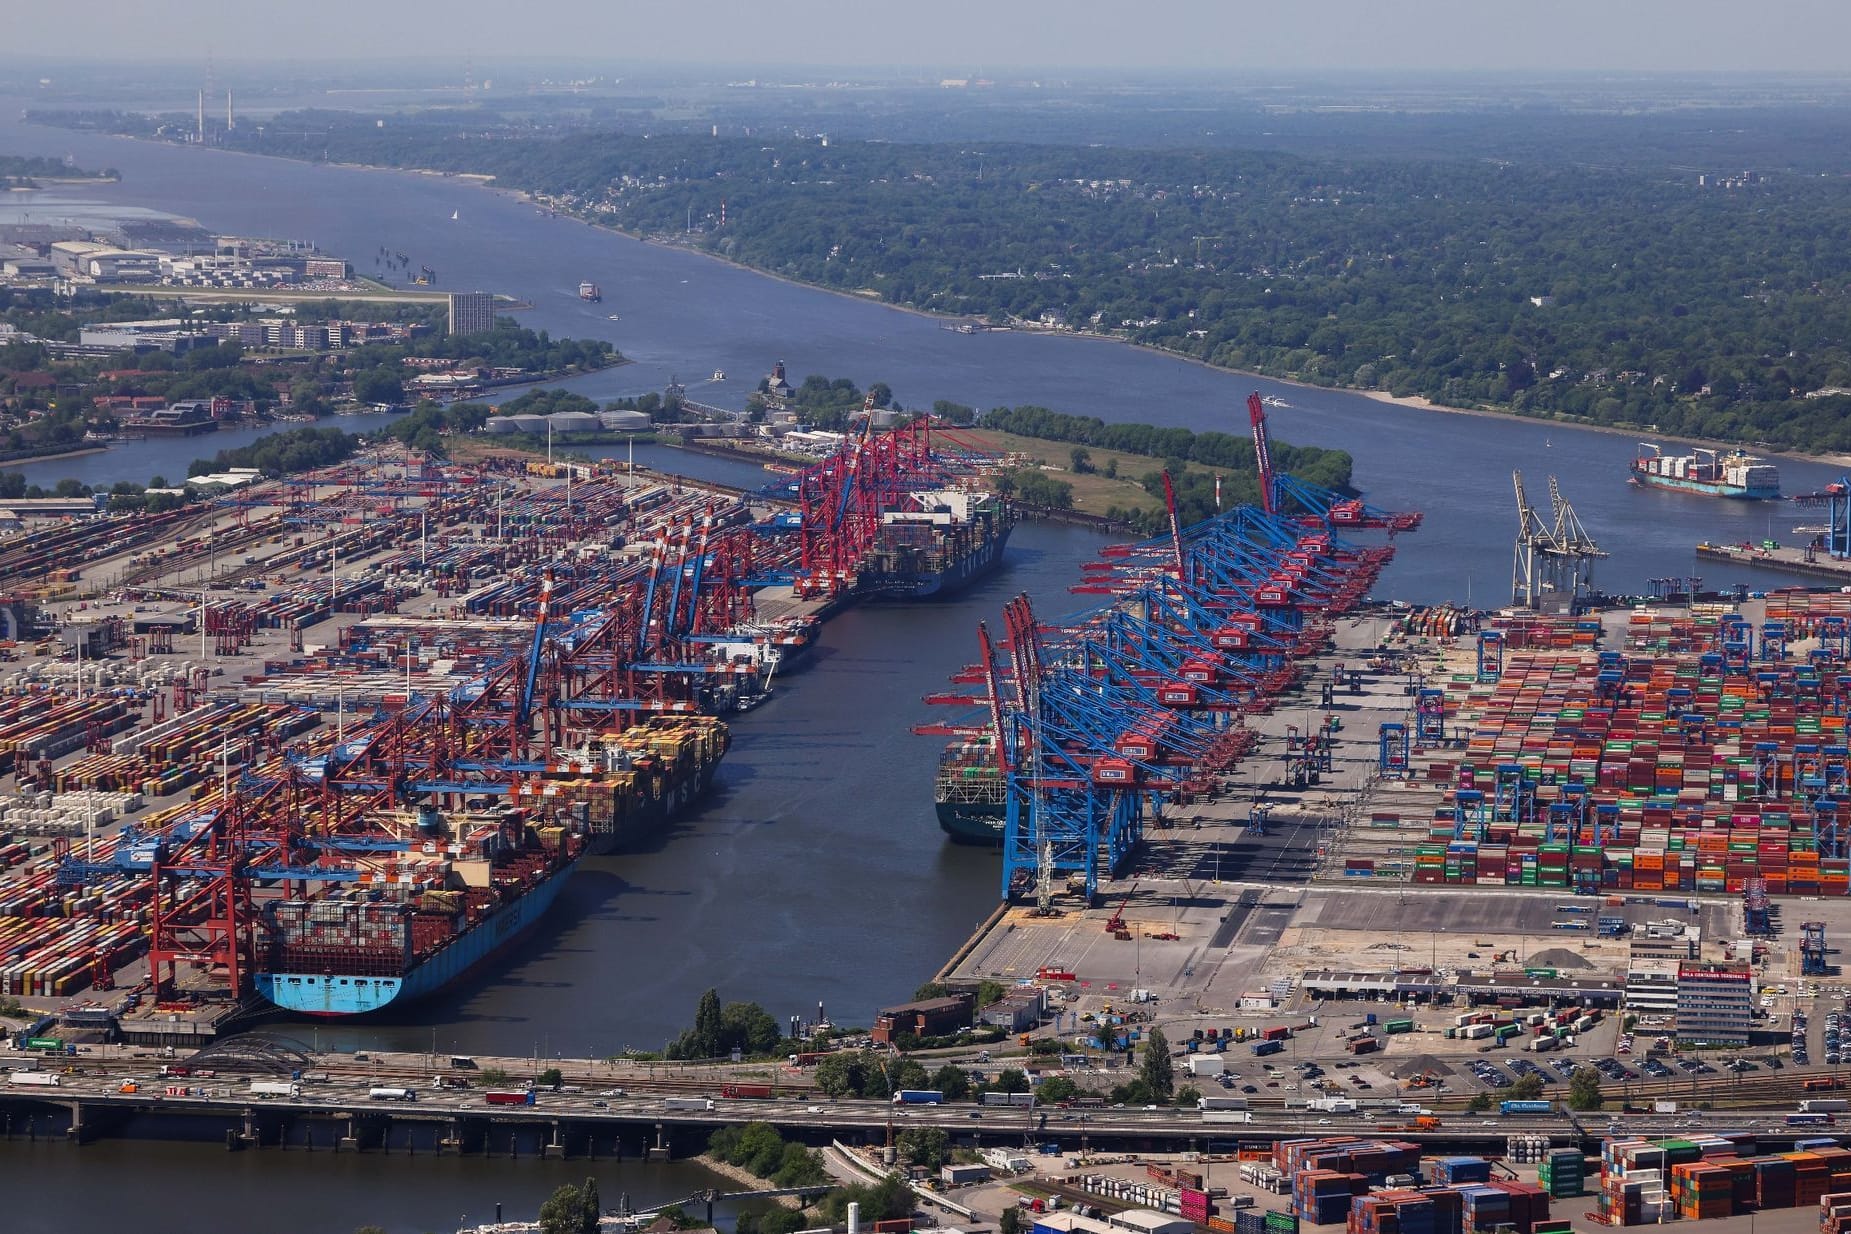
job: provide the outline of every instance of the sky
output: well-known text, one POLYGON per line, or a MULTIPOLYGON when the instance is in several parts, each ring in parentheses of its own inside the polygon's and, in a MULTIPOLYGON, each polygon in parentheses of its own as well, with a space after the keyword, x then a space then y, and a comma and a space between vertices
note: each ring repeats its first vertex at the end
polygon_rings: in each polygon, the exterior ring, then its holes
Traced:
POLYGON ((1843 0, 910 0, 331 0, 291 5, 268 0, 7 0, 0 24, 0 56, 106 60, 202 58, 208 44, 216 62, 229 67, 244 59, 469 59, 489 69, 502 57, 555 57, 589 65, 644 61, 684 64, 860 67, 871 77, 889 69, 935 69, 950 75, 987 74, 1018 67, 1130 69, 1354 69, 1565 71, 1837 71, 1851 42, 1851 4, 1843 0))

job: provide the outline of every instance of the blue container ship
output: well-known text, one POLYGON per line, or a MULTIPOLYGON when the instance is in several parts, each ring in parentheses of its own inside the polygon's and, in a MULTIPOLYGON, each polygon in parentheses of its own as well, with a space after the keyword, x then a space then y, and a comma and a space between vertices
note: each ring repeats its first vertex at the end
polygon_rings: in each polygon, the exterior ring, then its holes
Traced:
POLYGON ((260 947, 252 983, 257 994, 283 1010, 320 1017, 357 1016, 411 1003, 448 987, 529 932, 556 899, 585 855, 628 848, 656 832, 706 794, 730 741, 725 724, 706 716, 663 716, 635 725, 592 749, 558 751, 545 769, 506 786, 505 803, 447 814, 434 808, 377 818, 379 860, 351 868, 305 865, 302 883, 323 889, 308 898, 281 897, 259 902, 260 947))

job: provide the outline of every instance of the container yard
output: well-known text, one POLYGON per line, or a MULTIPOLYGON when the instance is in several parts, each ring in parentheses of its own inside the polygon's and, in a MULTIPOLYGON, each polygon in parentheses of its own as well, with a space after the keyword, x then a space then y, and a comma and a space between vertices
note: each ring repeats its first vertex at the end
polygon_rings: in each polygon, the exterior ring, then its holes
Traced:
MULTIPOLYGON (((894 568, 883 531, 898 514, 927 560, 936 534, 966 535, 961 523, 931 514, 981 481, 982 460, 918 427, 860 438, 795 479, 796 504, 598 466, 501 460, 464 466, 385 449, 352 464, 248 486, 177 516, 83 519, 0 545, 9 572, 0 702, 0 991, 38 1009, 105 996, 131 1038, 194 1045, 245 1007, 267 1003, 315 1015, 356 1015, 438 990, 534 925, 584 854, 633 846, 702 798, 731 740, 721 717, 764 701, 778 674, 799 667, 828 611, 887 585, 894 568)), ((999 553, 1007 512, 972 496, 999 553)))
MULTIPOLYGON (((1571 1074, 1593 1064, 1611 1090, 1764 1107, 1798 1103, 1847 1058, 1834 947, 1851 927, 1851 778, 1844 726, 1851 596, 1787 591, 1732 604, 1648 604, 1569 615, 1390 608, 1361 601, 1386 548, 1359 546, 1359 532, 1409 530, 1416 522, 1271 476, 1272 509, 1238 509, 1144 545, 1111 550, 1074 587, 1103 606, 1050 622, 1018 601, 940 702, 983 707, 988 717, 922 729, 951 738, 936 787, 944 827, 1003 847, 1005 902, 937 975, 953 985, 987 980, 1038 984, 1090 1050, 1136 1049, 1145 1023, 1160 1019, 1179 1056, 1241 1043, 1220 1080, 1260 1099, 1335 1101, 1385 1090, 1449 1103, 1486 1094, 1511 1117, 1559 1110, 1571 1074), (1541 1101, 1509 1101, 1501 1090, 1520 1079, 1542 1083, 1541 1101)), ((1266 467, 1263 417, 1255 411, 1256 453, 1266 467)), ((1564 1158, 1543 1186, 1578 1170, 1564 1158)))

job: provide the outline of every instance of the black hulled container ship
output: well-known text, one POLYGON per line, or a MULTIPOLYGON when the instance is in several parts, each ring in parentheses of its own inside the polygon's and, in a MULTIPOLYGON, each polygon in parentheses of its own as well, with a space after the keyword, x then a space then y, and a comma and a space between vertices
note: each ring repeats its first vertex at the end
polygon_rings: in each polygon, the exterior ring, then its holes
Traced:
POLYGON ((1013 527, 1013 514, 1004 498, 989 492, 948 489, 915 494, 913 509, 884 512, 878 539, 868 552, 859 571, 859 592, 871 600, 922 600, 949 597, 997 569, 1013 527))
POLYGON ((1007 809, 1007 786, 990 739, 953 741, 941 755, 935 777, 935 806, 939 824, 948 837, 960 843, 998 847, 1003 843, 1007 809))

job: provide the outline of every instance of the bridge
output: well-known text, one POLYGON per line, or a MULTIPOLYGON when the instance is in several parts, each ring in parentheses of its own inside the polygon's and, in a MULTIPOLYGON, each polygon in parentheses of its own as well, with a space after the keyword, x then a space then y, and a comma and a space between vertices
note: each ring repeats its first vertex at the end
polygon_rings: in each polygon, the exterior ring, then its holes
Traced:
MULTIPOLYGON (((489 1104, 481 1090, 419 1088, 412 1099, 378 1097, 365 1078, 301 1084, 292 1096, 253 1094, 246 1078, 128 1079, 119 1075, 56 1075, 57 1084, 10 1084, 0 1089, 0 1134, 88 1142, 128 1129, 138 1115, 193 1121, 200 1138, 223 1139, 230 1148, 282 1147, 324 1151, 393 1151, 569 1157, 669 1157, 699 1153, 716 1127, 759 1121, 774 1123, 785 1135, 820 1146, 830 1143, 881 1144, 891 1130, 936 1127, 963 1144, 1001 1146, 1056 1142, 1069 1151, 1225 1151, 1228 1145, 1310 1135, 1383 1134, 1422 1145, 1423 1151, 1500 1152, 1511 1134, 1541 1135, 1562 1146, 1596 1147, 1616 1115, 1446 1115, 1442 1127, 1419 1130, 1402 1127, 1394 1118, 1271 1109, 1240 1112, 1145 1107, 1081 1109, 962 1105, 899 1105, 867 1100, 666 1098, 660 1093, 538 1091, 530 1104, 489 1104)), ((1814 1132, 1785 1126, 1782 1112, 1701 1115, 1703 1128, 1751 1131, 1766 1143, 1779 1144, 1814 1132)), ((1691 1132, 1700 1118, 1688 1115, 1625 1115, 1621 1124, 1626 1135, 1661 1136, 1691 1132)))

